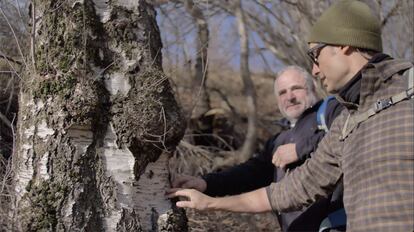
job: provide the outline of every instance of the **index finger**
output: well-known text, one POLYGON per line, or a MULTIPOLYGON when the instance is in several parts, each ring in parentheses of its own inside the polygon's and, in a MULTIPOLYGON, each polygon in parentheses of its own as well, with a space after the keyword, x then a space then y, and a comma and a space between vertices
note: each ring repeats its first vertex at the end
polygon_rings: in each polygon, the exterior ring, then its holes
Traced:
POLYGON ((175 193, 177 191, 181 189, 182 188, 170 188, 166 190, 165 193, 166 195, 169 194, 175 193))
POLYGON ((179 187, 184 183, 190 180, 190 177, 185 175, 180 175, 178 174, 174 176, 173 179, 172 183, 171 183, 173 187, 179 187))
POLYGON ((184 189, 176 188, 170 190, 174 190, 169 193, 167 195, 168 198, 181 197, 179 196, 184 197, 188 197, 189 194, 188 189, 184 189))

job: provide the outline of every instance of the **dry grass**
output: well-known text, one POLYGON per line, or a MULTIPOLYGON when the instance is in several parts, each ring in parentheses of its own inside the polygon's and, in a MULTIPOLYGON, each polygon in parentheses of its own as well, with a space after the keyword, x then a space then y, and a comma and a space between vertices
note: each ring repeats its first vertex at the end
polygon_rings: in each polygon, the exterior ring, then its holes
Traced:
POLYGON ((220 211, 213 211, 203 212, 192 210, 186 210, 187 216, 189 220, 188 224, 189 226, 189 231, 198 232, 203 232, 207 231, 216 232, 232 232, 236 231, 241 232, 276 232, 281 231, 279 226, 277 222, 276 216, 271 213, 259 214, 235 213, 220 211))

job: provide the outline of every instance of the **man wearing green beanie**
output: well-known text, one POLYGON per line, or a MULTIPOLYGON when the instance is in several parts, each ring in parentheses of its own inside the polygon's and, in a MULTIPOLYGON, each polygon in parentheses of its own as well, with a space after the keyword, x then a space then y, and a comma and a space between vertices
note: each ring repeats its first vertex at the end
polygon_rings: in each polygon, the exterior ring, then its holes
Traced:
POLYGON ((236 196, 217 198, 208 197, 194 190, 179 190, 169 196, 186 196, 187 200, 177 202, 177 206, 194 208, 202 210, 209 209, 219 209, 240 212, 289 211, 296 210, 330 194, 342 178, 344 185, 344 202, 347 219, 347 231, 414 231, 414 90, 413 63, 395 59, 382 53, 382 46, 380 24, 367 5, 355 0, 342 0, 331 6, 318 20, 312 28, 308 41, 310 49, 308 53, 313 63, 313 75, 319 78, 328 92, 335 94, 337 98, 346 108, 334 121, 329 132, 319 144, 311 159, 285 177, 282 181, 261 189, 236 196))

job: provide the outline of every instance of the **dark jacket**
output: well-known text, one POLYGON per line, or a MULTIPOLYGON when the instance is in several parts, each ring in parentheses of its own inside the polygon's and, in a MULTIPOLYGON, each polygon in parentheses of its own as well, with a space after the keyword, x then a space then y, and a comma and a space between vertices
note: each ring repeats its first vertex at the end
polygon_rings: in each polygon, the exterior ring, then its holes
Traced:
MULTIPOLYGON (((291 171, 302 164, 306 159, 310 158, 312 152, 316 150, 319 142, 326 133, 318 128, 316 117, 321 101, 313 107, 305 111, 299 119, 294 127, 285 133, 280 135, 276 141, 278 141, 274 148, 272 155, 280 144, 295 143, 299 160, 296 162, 288 165, 286 170, 291 171)), ((278 219, 283 231, 318 231, 321 221, 330 213, 338 209, 343 207, 342 200, 342 193, 339 189, 340 194, 333 199, 329 196, 320 200, 309 207, 296 211, 278 214, 278 219)), ((336 100, 332 100, 328 105, 326 112, 327 122, 327 126, 329 129, 333 121, 343 108, 336 100)), ((284 178, 285 172, 286 171, 280 168, 275 168, 274 180, 277 182, 284 178)))
POLYGON ((321 142, 313 157, 287 176, 280 182, 267 187, 268 197, 273 209, 279 211, 295 210, 330 193, 338 181, 343 177, 344 189, 344 202, 347 218, 347 231, 414 231, 414 113, 414 100, 404 100, 381 111, 361 122, 348 133, 344 129, 348 118, 360 115, 373 107, 378 100, 387 98, 406 91, 408 87, 407 82, 407 77, 402 74, 413 65, 409 62, 387 58, 377 62, 369 62, 340 94, 346 107, 332 125, 328 133, 321 142), (355 87, 357 95, 352 93, 355 87))
MULTIPOLYGON (((317 147, 319 142, 323 137, 326 132, 318 129, 316 117, 317 117, 317 111, 322 101, 321 101, 306 110, 298 120, 293 128, 282 132, 268 140, 263 151, 246 162, 226 170, 220 172, 207 174, 203 177, 207 183, 207 188, 205 192, 207 195, 214 196, 234 195, 250 191, 270 185, 275 179, 275 175, 276 171, 274 166, 271 161, 274 152, 278 146, 290 143, 295 143, 299 160, 287 167, 291 169, 303 163, 317 147)), ((326 120, 328 128, 343 108, 336 100, 332 100, 328 104, 326 112, 326 120)), ((294 220, 290 220, 286 224, 283 218, 281 226, 285 229, 294 220)), ((312 217, 309 222, 315 222, 312 217)), ((301 213, 299 212, 293 219, 301 213)), ((326 212, 322 214, 326 217, 326 212)))

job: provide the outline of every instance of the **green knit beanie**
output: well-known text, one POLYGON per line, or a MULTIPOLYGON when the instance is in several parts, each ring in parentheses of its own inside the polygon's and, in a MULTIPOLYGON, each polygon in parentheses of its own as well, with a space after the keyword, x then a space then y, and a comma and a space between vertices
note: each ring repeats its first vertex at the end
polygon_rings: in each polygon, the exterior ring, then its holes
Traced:
POLYGON ((325 11, 317 21, 311 30, 310 35, 308 39, 308 43, 314 42, 315 43, 323 43, 335 45, 346 45, 358 48, 370 49, 378 52, 382 52, 382 48, 381 29, 379 20, 375 17, 368 6, 364 3, 354 0, 341 0, 330 7, 325 11))

